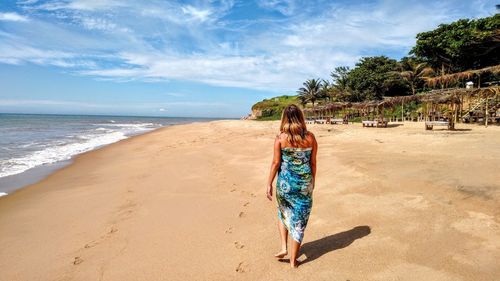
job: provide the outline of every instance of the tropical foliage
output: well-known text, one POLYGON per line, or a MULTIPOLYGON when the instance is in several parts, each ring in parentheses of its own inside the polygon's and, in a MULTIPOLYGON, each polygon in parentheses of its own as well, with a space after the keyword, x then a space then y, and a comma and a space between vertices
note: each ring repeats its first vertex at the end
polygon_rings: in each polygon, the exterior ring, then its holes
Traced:
MULTIPOLYGON (((411 50, 408 57, 403 57, 399 61, 383 56, 364 57, 359 60, 352 69, 346 66, 335 67, 330 76, 331 80, 318 78, 306 80, 297 92, 296 102, 306 106, 310 104, 313 107, 325 101, 342 102, 359 102, 367 100, 379 100, 387 96, 400 96, 416 94, 428 90, 433 87, 445 87, 464 86, 466 80, 473 80, 476 85, 500 80, 498 72, 486 72, 473 70, 500 64, 500 13, 490 17, 472 20, 464 19, 448 24, 441 24, 434 30, 417 34, 416 39, 416 44, 411 50), (445 79, 453 72, 465 72, 464 78, 454 79, 445 79)), ((279 117, 273 110, 274 117, 279 117)))
POLYGON ((430 31, 417 34, 416 39, 416 44, 413 48, 410 53, 424 60, 428 65, 445 73, 457 72, 485 67, 498 64, 500 60, 500 13, 490 17, 472 20, 466 19, 462 19, 449 24, 441 24, 437 29, 430 31))
MULTIPOLYGON (((378 100, 388 96, 399 96, 410 95, 427 90, 429 86, 425 82, 427 78, 442 75, 447 73, 472 69, 500 64, 500 14, 491 17, 473 20, 464 19, 448 24, 443 24, 434 30, 417 34, 416 46, 411 49, 409 57, 404 57, 398 61, 384 56, 364 57, 352 69, 346 66, 336 67, 330 74, 332 80, 311 79, 304 82, 304 87, 299 89, 299 99, 303 105, 310 103, 314 106, 323 100, 358 102, 368 100, 378 100)), ((498 80, 500 77, 488 74, 483 76, 481 82, 478 78, 476 83, 498 80)), ((445 86, 463 85, 463 81, 445 86)))
POLYGON ((294 103, 300 103, 300 97, 294 96, 289 96, 285 95, 281 96, 263 100, 253 105, 252 108, 253 111, 260 111, 261 115, 258 119, 265 120, 271 120, 280 119, 282 110, 288 105, 294 103))
POLYGON ((409 57, 402 58, 400 63, 402 70, 398 74, 407 82, 411 89, 412 95, 416 94, 417 87, 422 89, 424 81, 423 78, 431 76, 435 73, 433 69, 426 64, 425 62, 419 61, 417 59, 409 57))
POLYGON ((299 88, 297 92, 301 100, 309 102, 311 102, 314 109, 315 103, 316 101, 324 97, 324 93, 320 90, 322 90, 322 81, 321 83, 319 79, 309 79, 303 83, 303 87, 299 88))

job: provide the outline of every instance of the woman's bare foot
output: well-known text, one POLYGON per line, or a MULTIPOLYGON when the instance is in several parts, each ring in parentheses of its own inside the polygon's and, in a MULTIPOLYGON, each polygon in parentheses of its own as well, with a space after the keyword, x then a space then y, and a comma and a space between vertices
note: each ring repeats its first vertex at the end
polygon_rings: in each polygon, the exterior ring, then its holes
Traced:
POLYGON ((286 249, 284 250, 282 250, 273 256, 277 257, 275 258, 280 258, 280 259, 285 257, 288 253, 286 249))
POLYGON ((296 259, 295 261, 290 261, 290 264, 291 268, 298 268, 299 263, 296 259))

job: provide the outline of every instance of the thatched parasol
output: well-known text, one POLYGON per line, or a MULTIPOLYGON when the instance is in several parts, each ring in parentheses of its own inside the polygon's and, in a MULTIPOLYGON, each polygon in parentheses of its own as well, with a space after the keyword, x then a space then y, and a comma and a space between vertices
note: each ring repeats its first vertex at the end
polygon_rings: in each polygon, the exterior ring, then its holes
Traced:
POLYGON ((452 83, 455 83, 461 80, 465 79, 469 79, 476 75, 480 75, 486 73, 491 73, 496 74, 500 73, 500 65, 493 66, 487 67, 481 69, 471 70, 455 73, 447 74, 435 77, 428 77, 424 78, 428 86, 434 87, 438 84, 445 85, 452 83))

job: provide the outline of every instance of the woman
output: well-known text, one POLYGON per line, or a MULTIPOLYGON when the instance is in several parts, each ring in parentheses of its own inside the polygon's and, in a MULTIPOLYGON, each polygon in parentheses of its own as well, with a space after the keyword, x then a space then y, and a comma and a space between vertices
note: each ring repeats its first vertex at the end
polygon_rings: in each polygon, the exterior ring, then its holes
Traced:
POLYGON ((292 239, 291 244, 290 266, 294 268, 298 266, 297 257, 312 206, 312 194, 314 187, 316 168, 317 143, 315 137, 311 132, 307 131, 302 111, 295 105, 289 105, 283 111, 281 119, 280 134, 276 137, 274 145, 274 155, 268 180, 267 195, 268 200, 272 200, 273 186, 272 184, 277 172, 278 176, 276 186, 276 197, 278 208, 278 225, 281 241, 281 251, 274 256, 281 259, 288 254, 287 242, 289 233, 292 239))

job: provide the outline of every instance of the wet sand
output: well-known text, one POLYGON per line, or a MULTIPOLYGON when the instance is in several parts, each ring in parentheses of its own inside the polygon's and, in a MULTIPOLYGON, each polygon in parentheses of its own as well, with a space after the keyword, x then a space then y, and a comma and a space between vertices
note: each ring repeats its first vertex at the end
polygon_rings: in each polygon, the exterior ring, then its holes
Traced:
POLYGON ((500 236, 500 126, 457 125, 458 130, 451 132, 444 130, 425 131, 422 123, 393 124, 388 128, 362 128, 360 124, 340 125, 310 125, 319 143, 317 179, 313 207, 300 258, 302 263, 298 269, 291 269, 287 263, 275 260, 273 255, 279 248, 275 202, 269 202, 265 196, 265 185, 272 155, 272 146, 279 124, 275 122, 233 121, 216 121, 168 127, 78 156, 73 164, 56 172, 40 182, 0 198, 0 280, 405 280, 500 280, 500 236))

